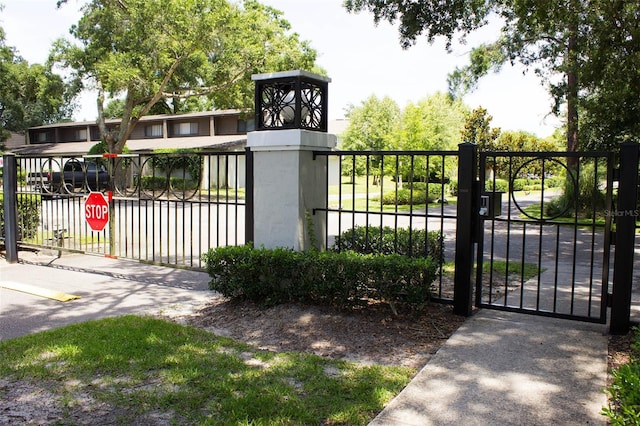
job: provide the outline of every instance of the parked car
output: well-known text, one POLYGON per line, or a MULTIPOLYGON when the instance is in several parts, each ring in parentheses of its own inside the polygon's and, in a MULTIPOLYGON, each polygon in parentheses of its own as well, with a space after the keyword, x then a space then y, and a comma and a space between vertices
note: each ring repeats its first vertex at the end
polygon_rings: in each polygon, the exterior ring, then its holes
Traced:
POLYGON ((71 159, 65 163, 62 172, 56 171, 50 171, 34 172, 28 173, 26 181, 27 185, 32 186, 42 193, 71 193, 75 189, 86 188, 92 191, 97 191, 109 188, 110 178, 109 172, 104 166, 91 161, 83 161, 75 159, 71 159))

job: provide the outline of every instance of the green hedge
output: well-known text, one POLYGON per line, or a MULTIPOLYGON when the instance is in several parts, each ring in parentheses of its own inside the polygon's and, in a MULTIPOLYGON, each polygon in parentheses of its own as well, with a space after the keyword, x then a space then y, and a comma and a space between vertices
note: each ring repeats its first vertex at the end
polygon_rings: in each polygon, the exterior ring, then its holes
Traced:
POLYGON ((213 248, 203 255, 207 271, 212 278, 208 287, 230 298, 253 301, 265 305, 293 302, 306 302, 330 305, 339 308, 353 308, 368 304, 370 300, 387 302, 397 314, 396 304, 403 304, 417 310, 430 299, 430 285, 436 277, 437 264, 429 258, 413 258, 397 255, 365 255, 352 252, 319 252, 315 251, 297 252, 287 249, 255 249, 250 246, 213 248))
POLYGON ((432 203, 436 202, 449 194, 449 186, 440 184, 427 184, 423 182, 416 182, 412 183, 408 183, 404 188, 384 193, 382 200, 382 205, 418 205, 432 203))
MULTIPOLYGON (((29 195, 21 194, 17 200, 18 228, 18 239, 21 240, 32 238, 37 234, 38 228, 40 222, 41 200, 40 196, 36 195, 29 195)), ((3 195, 0 192, 0 233, 4 238, 5 234, 4 202, 3 195)))
POLYGON ((430 257, 440 264, 444 261, 444 237, 441 232, 416 229, 383 227, 365 226, 357 226, 340 234, 331 248, 334 251, 343 251, 348 250, 364 254, 380 254, 384 255, 393 254, 415 257, 430 257))

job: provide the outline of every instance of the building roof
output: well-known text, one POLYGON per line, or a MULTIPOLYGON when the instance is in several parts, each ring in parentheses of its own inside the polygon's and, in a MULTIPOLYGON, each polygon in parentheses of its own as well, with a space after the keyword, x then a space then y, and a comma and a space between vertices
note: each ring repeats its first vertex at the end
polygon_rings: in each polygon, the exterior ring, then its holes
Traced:
MULTIPOLYGON (((165 138, 137 139, 129 142, 127 146, 132 153, 145 152, 150 152, 157 149, 195 148, 204 149, 223 149, 227 150, 243 148, 246 143, 246 135, 227 135, 223 136, 181 137, 165 138)), ((24 145, 11 151, 18 154, 38 154, 59 155, 86 154, 92 146, 98 142, 93 141, 91 142, 76 142, 54 143, 24 145)))
POLYGON ((24 134, 14 133, 16 132, 10 132, 10 135, 8 139, 2 143, 5 147, 9 151, 13 149, 14 148, 21 147, 26 145, 26 138, 24 134))
MULTIPOLYGON (((240 110, 231 109, 227 110, 204 111, 178 114, 165 114, 144 116, 140 118, 139 122, 157 121, 164 120, 178 120, 202 117, 236 115, 242 114, 240 110)), ((97 125, 96 119, 92 121, 84 121, 62 122, 40 126, 31 127, 30 130, 57 128, 69 127, 88 126, 97 125)), ((121 119, 107 119, 105 124, 117 124, 121 123, 121 119)))

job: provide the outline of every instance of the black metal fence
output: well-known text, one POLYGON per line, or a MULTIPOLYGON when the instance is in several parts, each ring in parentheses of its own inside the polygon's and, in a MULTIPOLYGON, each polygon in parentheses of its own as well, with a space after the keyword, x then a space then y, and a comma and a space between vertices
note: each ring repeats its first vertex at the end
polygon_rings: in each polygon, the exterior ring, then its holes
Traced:
MULTIPOLYGON (((324 215, 327 230, 320 236, 328 249, 432 256, 442 264, 432 291, 435 300, 453 304, 456 314, 470 315, 474 306, 601 322, 606 321, 607 308, 611 306, 611 332, 625 332, 630 327, 636 223, 638 215, 639 144, 623 144, 618 170, 610 153, 478 153, 476 145, 461 144, 458 151, 354 151, 314 152, 314 157, 327 161, 326 206, 312 210, 314 215, 324 215)), ((5 227, 1 235, 20 229, 20 235, 9 237, 24 246, 106 255, 187 268, 204 268, 199 256, 209 248, 253 241, 252 156, 250 152, 179 153, 97 157, 69 157, 17 156, 15 165, 4 166, 4 187, 15 187, 20 224, 5 227), (101 231, 92 231, 84 218, 83 202, 90 189, 109 194, 110 223, 101 231)), ((12 202, 5 192, 4 207, 12 202)))
POLYGON ((104 255, 166 265, 200 269, 204 267, 201 260, 201 254, 211 247, 245 244, 247 183, 246 176, 246 154, 242 152, 184 152, 159 154, 69 157, 17 156, 18 179, 16 199, 21 211, 19 229, 24 230, 18 239, 21 246, 104 255), (90 191, 100 191, 109 199, 109 221, 104 229, 95 231, 85 219, 85 198, 90 191))
POLYGON ((313 153, 317 157, 327 157, 327 208, 315 209, 314 214, 326 215, 326 233, 322 237, 327 248, 337 250, 351 249, 367 253, 399 253, 411 256, 431 256, 440 261, 441 266, 438 278, 432 289, 434 300, 451 303, 453 299, 453 267, 457 209, 457 151, 347 151, 329 152, 322 151, 313 153))
POLYGON ((604 323, 606 319, 611 237, 614 165, 612 153, 574 153, 540 152, 496 153, 480 153, 480 221, 477 260, 476 292, 475 297, 477 306, 604 323))

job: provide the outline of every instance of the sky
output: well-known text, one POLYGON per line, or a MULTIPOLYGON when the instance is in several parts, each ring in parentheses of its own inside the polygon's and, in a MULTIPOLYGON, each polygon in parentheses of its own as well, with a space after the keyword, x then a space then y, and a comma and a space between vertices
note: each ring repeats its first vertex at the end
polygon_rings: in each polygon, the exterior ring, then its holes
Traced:
MULTIPOLYGON (((446 53, 444 40, 438 40, 432 46, 423 38, 418 39, 417 44, 405 50, 400 47, 397 27, 386 22, 375 25, 370 13, 349 14, 342 5, 342 0, 261 0, 265 4, 280 10, 302 40, 308 40, 318 53, 317 63, 326 70, 332 81, 329 85, 329 120, 342 118, 348 105, 357 106, 373 94, 379 97, 390 96, 402 109, 409 103, 415 103, 437 92, 447 92, 447 75, 457 67, 467 64, 470 47, 494 40, 497 25, 469 37, 467 45, 454 45, 451 53, 446 53)), ((469 108, 484 107, 493 118, 491 125, 506 130, 523 130, 541 137, 549 136, 561 122, 550 114, 552 100, 538 78, 532 72, 525 73, 522 67, 505 65, 499 74, 488 75, 481 80, 478 89, 463 98, 469 108)), ((70 37, 67 29, 81 17, 78 10, 82 2, 78 0, 68 0, 68 5, 56 10, 56 0, 0 0, 4 7, 0 14, 0 26, 6 31, 6 45, 15 47, 20 55, 31 63, 44 63, 52 43, 58 37, 70 37)), ((80 98, 80 109, 73 115, 76 121, 96 119, 95 93, 87 92, 80 98)))

